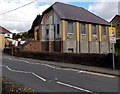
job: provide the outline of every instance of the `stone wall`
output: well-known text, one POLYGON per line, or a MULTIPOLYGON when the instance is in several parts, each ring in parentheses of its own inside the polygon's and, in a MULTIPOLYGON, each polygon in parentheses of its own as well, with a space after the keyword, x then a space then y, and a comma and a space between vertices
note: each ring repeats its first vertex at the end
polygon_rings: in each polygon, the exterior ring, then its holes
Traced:
POLYGON ((62 42, 60 41, 41 41, 43 42, 37 41, 33 41, 35 42, 31 42, 24 46, 23 49, 25 51, 31 51, 38 52, 42 51, 55 52, 62 52, 61 49, 62 48, 61 45, 62 42))
POLYGON ((41 42, 39 41, 34 41, 36 42, 31 42, 24 46, 23 49, 23 50, 28 51, 38 51, 36 52, 41 51, 41 42))

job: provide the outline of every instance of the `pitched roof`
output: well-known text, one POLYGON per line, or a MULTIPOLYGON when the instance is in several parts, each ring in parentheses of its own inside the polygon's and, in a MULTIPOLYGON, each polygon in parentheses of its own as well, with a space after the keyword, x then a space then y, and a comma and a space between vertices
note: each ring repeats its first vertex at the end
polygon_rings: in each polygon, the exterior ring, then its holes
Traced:
POLYGON ((87 10, 83 9, 85 8, 78 7, 71 5, 66 4, 58 2, 55 3, 49 8, 45 12, 49 10, 51 8, 53 8, 59 16, 60 18, 66 20, 70 20, 84 22, 93 23, 97 24, 110 25, 110 23, 103 19, 98 16, 96 16, 96 15, 92 13, 87 10))
POLYGON ((0 34, 4 34, 4 32, 0 30, 0 34))
POLYGON ((115 15, 113 19, 112 18, 111 22, 115 20, 119 20, 120 19, 120 15, 115 15))
POLYGON ((10 31, 1 26, 0 25, 0 30, 5 33, 12 33, 10 31))

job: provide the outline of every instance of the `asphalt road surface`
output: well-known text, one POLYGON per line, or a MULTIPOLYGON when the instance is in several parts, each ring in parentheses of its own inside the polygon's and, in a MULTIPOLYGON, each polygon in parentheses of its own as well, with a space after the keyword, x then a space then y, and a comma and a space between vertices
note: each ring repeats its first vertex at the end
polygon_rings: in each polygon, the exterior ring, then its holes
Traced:
POLYGON ((15 82, 19 83, 25 86, 32 88, 37 92, 79 92, 94 93, 107 92, 118 92, 119 90, 119 80, 118 78, 113 76, 97 75, 94 73, 85 72, 81 70, 76 70, 72 69, 62 68, 55 66, 55 67, 53 66, 41 63, 37 63, 37 62, 33 60, 31 61, 27 59, 16 58, 9 56, 5 56, 5 54, 2 58, 2 65, 0 65, 0 68, 2 68, 2 76, 10 79, 15 82))

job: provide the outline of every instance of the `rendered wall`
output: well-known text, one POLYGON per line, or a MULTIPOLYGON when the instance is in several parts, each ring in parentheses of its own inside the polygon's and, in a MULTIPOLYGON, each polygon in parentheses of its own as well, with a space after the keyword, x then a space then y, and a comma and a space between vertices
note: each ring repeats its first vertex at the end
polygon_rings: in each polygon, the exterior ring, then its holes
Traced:
POLYGON ((4 34, 0 34, 0 49, 4 49, 5 45, 5 37, 4 39, 5 35, 4 34))
POLYGON ((57 14, 57 13, 53 11, 55 10, 51 10, 47 13, 45 13, 42 19, 41 26, 41 32, 42 41, 41 39, 42 47, 41 45, 42 51, 57 52, 65 52, 82 53, 101 53, 99 54, 106 53, 110 53, 111 51, 111 45, 109 43, 108 38, 108 34, 106 35, 102 35, 102 26, 100 25, 96 25, 96 34, 93 34, 92 28, 92 24, 88 23, 86 23, 86 33, 84 34, 81 33, 81 23, 84 23, 82 22, 77 22, 73 21, 72 23, 73 23, 71 30, 69 27, 70 24, 68 23, 71 21, 65 20, 61 20, 57 14), (57 26, 59 23, 59 33, 57 33, 58 31, 57 26), (57 46, 62 47, 57 49, 56 48, 57 46), (71 31, 72 28, 73 32, 72 33, 68 32, 71 31), (49 30, 49 32, 47 35, 47 30, 49 30))
POLYGON ((49 13, 44 14, 41 24, 42 38, 41 43, 42 41, 43 46, 42 44, 42 49, 43 51, 47 51, 51 52, 54 51, 61 52, 60 49, 59 47, 60 47, 61 47, 60 44, 61 45, 59 41, 61 41, 62 36, 61 21, 57 14, 52 10, 48 12, 49 13), (58 28, 57 25, 59 24, 59 33, 57 33, 58 31, 57 32, 58 28), (47 31, 48 29, 48 33, 47 35, 47 31), (58 49, 55 48, 57 47, 58 49), (58 46, 58 45, 60 46, 58 47, 58 46))

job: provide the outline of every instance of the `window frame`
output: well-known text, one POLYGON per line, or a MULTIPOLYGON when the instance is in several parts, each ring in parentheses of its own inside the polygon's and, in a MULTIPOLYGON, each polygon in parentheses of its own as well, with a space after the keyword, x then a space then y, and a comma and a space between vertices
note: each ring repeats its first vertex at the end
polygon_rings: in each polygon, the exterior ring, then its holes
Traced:
POLYGON ((102 35, 107 35, 107 26, 102 26, 102 35))
POLYGON ((68 21, 68 25, 67 25, 67 28, 68 30, 67 30, 67 35, 68 33, 72 33, 73 34, 74 33, 74 29, 73 29, 74 27, 73 27, 73 24, 74 22, 73 21, 68 21), (72 26, 71 32, 69 32, 70 29, 69 28, 71 28, 71 26, 72 26), (70 26, 70 25, 72 25, 70 26), (71 24, 70 24, 71 23, 71 24))
POLYGON ((60 32, 60 24, 57 24, 57 34, 61 33, 60 32))
POLYGON ((93 24, 92 25, 92 33, 93 35, 97 35, 97 25, 93 24))
POLYGON ((46 29, 46 35, 49 35, 49 29, 46 29))
POLYGON ((87 23, 81 23, 81 34, 86 34, 87 29, 86 24, 87 23))

